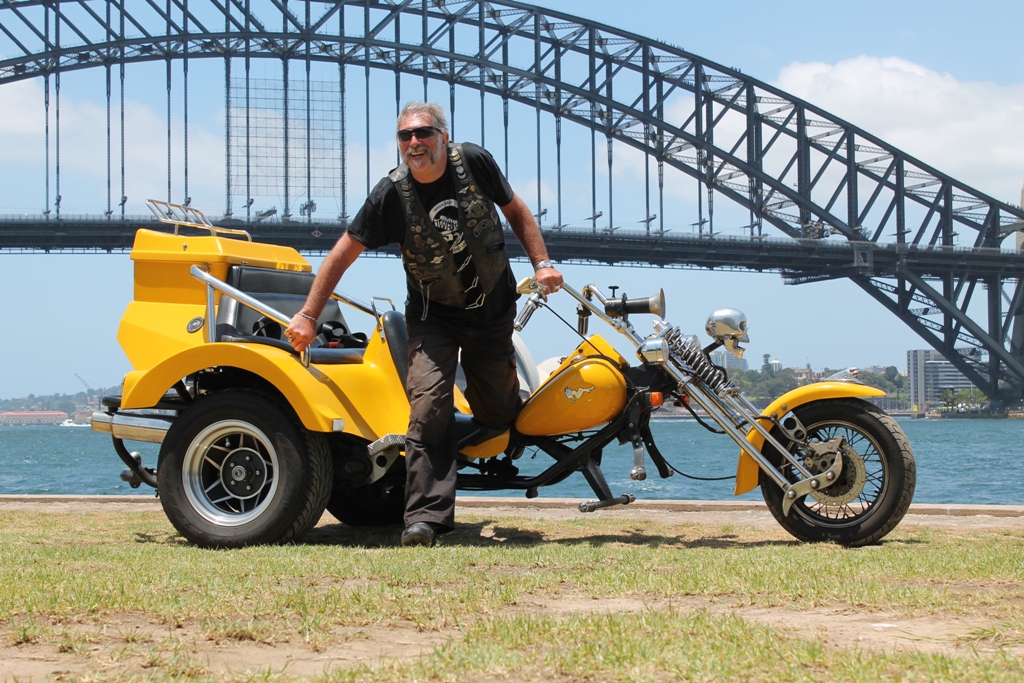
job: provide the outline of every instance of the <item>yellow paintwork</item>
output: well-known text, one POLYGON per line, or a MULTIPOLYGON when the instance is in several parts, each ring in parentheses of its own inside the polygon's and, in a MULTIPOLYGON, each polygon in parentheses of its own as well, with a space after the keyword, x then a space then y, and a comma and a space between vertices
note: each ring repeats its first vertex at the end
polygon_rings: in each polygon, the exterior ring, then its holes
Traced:
POLYGON ((501 434, 475 446, 466 447, 459 452, 469 457, 478 458, 482 459, 496 456, 504 452, 508 445, 510 438, 510 431, 507 430, 501 434))
MULTIPOLYGON (((787 413, 799 406, 814 401, 833 398, 885 396, 885 392, 871 386, 849 382, 832 381, 815 383, 799 387, 778 398, 763 411, 763 415, 781 418, 787 413)), ((734 495, 740 495, 757 487, 759 483, 759 467, 753 459, 741 451, 738 464, 734 495)), ((759 451, 764 443, 764 437, 756 431, 750 431, 746 440, 759 451)), ((768 419, 762 419, 758 422, 769 431, 773 425, 768 419)))
POLYGON ((207 332, 206 324, 195 333, 187 333, 187 323, 194 318, 205 316, 205 295, 202 303, 183 304, 146 301, 134 301, 129 304, 120 322, 117 338, 134 369, 143 370, 153 367, 183 350, 204 344, 207 332))
POLYGON ((465 414, 471 414, 472 410, 465 396, 458 386, 455 386, 453 392, 455 407, 458 412, 465 414))
POLYGON ((406 432, 410 408, 386 343, 377 331, 371 335, 361 363, 304 367, 295 355, 267 345, 240 343, 206 343, 206 325, 194 333, 187 333, 187 323, 195 317, 205 318, 206 300, 205 286, 187 272, 193 263, 206 267, 213 276, 223 279, 230 265, 248 265, 309 273, 311 267, 295 249, 214 236, 184 236, 139 229, 131 256, 135 263, 135 300, 127 307, 119 328, 118 339, 134 369, 125 377, 121 407, 127 409, 152 407, 180 379, 206 368, 236 368, 256 374, 276 387, 289 403, 305 427, 313 431, 334 432, 335 420, 344 420, 343 431, 371 440, 390 433, 406 432))
POLYGON ((207 267, 211 275, 223 281, 230 265, 246 265, 310 273, 312 267, 297 251, 291 248, 224 237, 192 235, 187 236, 141 229, 136 234, 131 257, 135 264, 134 301, 145 301, 190 304, 205 304, 205 286, 189 274, 190 267, 195 264, 207 267))
POLYGON ((626 385, 620 369, 626 364, 621 355, 599 335, 593 335, 579 346, 572 355, 565 358, 559 366, 530 397, 516 421, 516 430, 525 435, 551 435, 564 434, 591 428, 609 421, 623 409, 626 401, 626 385))
POLYGON ((121 406, 126 409, 151 407, 180 379, 199 370, 212 367, 237 368, 254 373, 274 385, 285 397, 305 427, 313 431, 332 432, 335 418, 345 420, 343 431, 371 440, 390 433, 405 433, 408 425, 409 406, 389 352, 379 334, 372 334, 362 364, 303 366, 298 357, 281 350, 263 344, 229 343, 203 344, 182 350, 149 369, 130 372, 125 379, 121 406))

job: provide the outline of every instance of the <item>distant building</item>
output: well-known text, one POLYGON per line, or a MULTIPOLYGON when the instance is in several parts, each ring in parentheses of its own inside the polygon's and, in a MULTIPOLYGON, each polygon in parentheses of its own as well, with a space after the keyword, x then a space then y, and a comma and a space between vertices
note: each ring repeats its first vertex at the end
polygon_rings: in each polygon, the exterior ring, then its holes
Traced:
POLYGON ((954 392, 970 388, 974 385, 940 353, 930 349, 921 349, 907 351, 907 372, 909 392, 909 399, 912 409, 915 404, 920 412, 939 407, 942 403, 941 395, 944 389, 952 389, 954 392))
POLYGON ((772 372, 779 372, 782 368, 782 362, 778 360, 774 359, 769 362, 769 366, 772 372))
POLYGON ((19 425, 40 424, 59 424, 69 418, 68 414, 60 411, 9 411, 0 413, 0 424, 15 424, 19 425))
POLYGON ((821 380, 822 373, 813 371, 808 367, 791 367, 790 369, 794 374, 795 378, 800 382, 816 382, 821 380))
POLYGON ((718 349, 710 354, 711 359, 713 363, 728 370, 737 370, 744 371, 748 370, 748 364, 746 359, 738 358, 724 349, 718 349))

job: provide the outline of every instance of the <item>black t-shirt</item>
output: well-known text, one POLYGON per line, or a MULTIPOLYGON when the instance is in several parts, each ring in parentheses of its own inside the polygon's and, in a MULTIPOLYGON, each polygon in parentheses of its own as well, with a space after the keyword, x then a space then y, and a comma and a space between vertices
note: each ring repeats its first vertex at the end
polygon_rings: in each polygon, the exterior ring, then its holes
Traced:
MULTIPOLYGON (((401 204, 399 192, 389 178, 385 177, 375 186, 348 228, 352 237, 369 249, 376 249, 391 244, 403 245, 407 231, 407 220, 401 204)), ((465 253, 464 237, 458 227, 458 213, 456 184, 449 165, 442 177, 431 183, 420 183, 410 176, 420 201, 437 228, 445 238, 458 266, 465 253)), ((515 291, 515 281, 509 267, 478 308, 462 309, 444 305, 433 301, 429 302, 428 316, 441 316, 451 321, 481 324, 495 320, 508 313, 519 296, 515 291)), ((471 143, 462 143, 463 156, 481 192, 499 207, 505 206, 513 200, 513 191, 491 155, 484 149, 471 143)), ((423 296, 417 284, 407 273, 407 285, 406 316, 422 317, 424 304, 423 296)))

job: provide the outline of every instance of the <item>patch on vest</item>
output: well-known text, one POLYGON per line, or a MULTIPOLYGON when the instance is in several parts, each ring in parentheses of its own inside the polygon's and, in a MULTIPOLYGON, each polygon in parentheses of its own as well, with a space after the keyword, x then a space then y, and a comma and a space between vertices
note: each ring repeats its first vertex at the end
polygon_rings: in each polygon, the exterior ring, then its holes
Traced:
POLYGON ((452 254, 459 254, 467 248, 463 232, 459 227, 458 203, 453 199, 446 199, 439 202, 429 211, 428 216, 447 243, 452 254))

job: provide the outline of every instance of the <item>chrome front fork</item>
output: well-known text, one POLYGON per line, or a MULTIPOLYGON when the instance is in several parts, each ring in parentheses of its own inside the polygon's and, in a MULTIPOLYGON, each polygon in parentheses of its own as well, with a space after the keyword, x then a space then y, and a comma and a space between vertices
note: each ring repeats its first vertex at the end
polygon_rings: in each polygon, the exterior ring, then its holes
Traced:
MULTIPOLYGON (((669 362, 658 364, 675 379, 685 394, 718 423, 726 433, 784 492, 783 513, 787 515, 793 503, 813 491, 826 488, 836 481, 842 470, 841 439, 834 439, 822 444, 806 444, 806 435, 802 427, 792 430, 782 429, 791 440, 813 450, 816 455, 824 455, 823 451, 836 454, 834 462, 828 470, 815 475, 758 421, 759 411, 737 391, 728 388, 716 395, 705 390, 706 385, 669 362), (793 484, 746 439, 751 431, 755 431, 787 461, 802 478, 793 484)), ((562 289, 571 295, 581 306, 608 323, 611 327, 629 338, 638 349, 645 342, 625 319, 609 317, 602 308, 606 301, 595 287, 589 285, 583 289, 601 303, 602 307, 595 306, 591 299, 563 283, 562 289)), ((519 317, 516 328, 520 330, 541 300, 541 295, 534 295, 519 317)), ((519 293, 534 293, 531 288, 519 293)))
MULTIPOLYGON (((838 439, 827 442, 829 452, 834 446, 837 456, 829 470, 813 475, 794 454, 774 437, 758 420, 758 410, 740 394, 727 391, 719 396, 708 393, 691 378, 670 364, 665 364, 664 368, 676 379, 683 390, 692 400, 723 428, 725 432, 784 492, 783 513, 787 515, 792 504, 802 497, 817 490, 826 488, 836 481, 842 469, 842 458, 839 454, 843 439, 838 439), (751 431, 755 431, 787 461, 801 477, 800 481, 791 484, 782 474, 764 455, 746 439, 751 431)), ((802 426, 792 431, 785 430, 794 441, 803 441, 795 436, 803 431, 802 426)))

